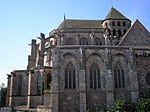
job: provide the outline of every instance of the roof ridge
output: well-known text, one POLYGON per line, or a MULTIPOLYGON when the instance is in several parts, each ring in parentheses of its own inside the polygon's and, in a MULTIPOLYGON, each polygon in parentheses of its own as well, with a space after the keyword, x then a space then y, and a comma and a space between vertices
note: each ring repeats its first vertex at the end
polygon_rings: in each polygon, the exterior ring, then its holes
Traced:
POLYGON ((78 19, 80 20, 74 19, 65 19, 58 27, 57 29, 62 28, 102 28, 102 24, 100 23, 104 20, 84 20, 78 19))
POLYGON ((127 18, 121 13, 116 9, 113 7, 112 7, 105 18, 106 19, 129 19, 127 18))
POLYGON ((70 20, 83 21, 104 21, 102 20, 98 20, 94 19, 96 20, 92 19, 93 20, 87 19, 65 19, 64 21, 70 20))

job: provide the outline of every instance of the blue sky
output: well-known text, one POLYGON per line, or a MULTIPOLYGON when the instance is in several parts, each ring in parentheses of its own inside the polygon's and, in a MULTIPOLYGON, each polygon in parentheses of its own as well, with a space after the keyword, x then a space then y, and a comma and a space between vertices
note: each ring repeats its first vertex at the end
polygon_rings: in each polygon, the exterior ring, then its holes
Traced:
POLYGON ((0 39, 1 37, 0 45, 0 49, 1 53, 0 58, 0 84, 5 83, 6 85, 7 79, 6 75, 15 69, 26 69, 27 63, 27 58, 30 53, 30 46, 27 45, 30 44, 31 40, 39 36, 42 31, 47 36, 50 31, 58 27, 63 20, 64 12, 67 19, 85 19, 100 20, 104 19, 108 12, 112 6, 111 1, 113 2, 113 6, 132 21, 133 24, 136 19, 139 19, 144 26, 150 31, 150 0, 1 0, 0 3, 0 39))

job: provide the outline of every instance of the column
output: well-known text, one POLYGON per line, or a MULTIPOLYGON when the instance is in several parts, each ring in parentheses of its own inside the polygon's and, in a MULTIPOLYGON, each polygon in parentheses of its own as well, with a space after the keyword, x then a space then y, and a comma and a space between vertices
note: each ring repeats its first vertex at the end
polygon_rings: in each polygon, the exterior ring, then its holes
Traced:
POLYGON ((12 73, 11 75, 10 84, 10 88, 9 101, 9 105, 10 107, 14 105, 12 103, 12 99, 13 95, 12 97, 13 93, 13 79, 14 75, 12 73))
POLYGON ((79 90, 80 94, 79 92, 80 98, 79 103, 80 101, 79 105, 80 103, 80 112, 86 112, 86 89, 85 76, 85 69, 83 70, 81 69, 79 73, 79 90))
POLYGON ((59 103, 58 92, 59 94, 58 85, 58 79, 59 71, 58 73, 59 69, 59 58, 58 60, 59 49, 55 48, 54 49, 52 53, 53 53, 53 58, 54 56, 52 66, 53 66, 52 81, 52 112, 59 112, 58 106, 59 108, 59 103))
POLYGON ((40 35, 40 40, 39 53, 38 65, 43 66, 44 62, 44 54, 45 40, 45 36, 42 32, 40 35))
POLYGON ((91 41, 91 45, 94 45, 94 37, 95 35, 93 31, 90 35, 91 41))
POLYGON ((107 108, 108 108, 112 106, 114 102, 114 94, 113 87, 114 89, 113 85, 113 81, 112 72, 109 68, 107 71, 107 73, 108 73, 106 77, 106 94, 107 108))
POLYGON ((130 69, 129 74, 130 84, 131 98, 131 102, 133 103, 137 103, 137 101, 139 97, 139 92, 138 79, 136 70, 134 64, 134 57, 133 52, 134 54, 133 48, 130 48, 130 58, 129 56, 130 62, 130 69))
POLYGON ((59 112, 58 108, 59 104, 57 103, 59 103, 58 94, 58 67, 53 67, 53 71, 52 82, 52 111, 55 112, 59 112))
POLYGON ((112 55, 111 48, 106 48, 107 59, 106 63, 107 61, 107 66, 106 64, 107 68, 106 81, 106 94, 107 108, 111 107, 113 105, 114 101, 114 90, 113 81, 112 66, 112 57, 111 59, 112 55))
POLYGON ((85 56, 85 50, 81 48, 79 49, 80 51, 80 57, 81 61, 80 59, 80 64, 79 79, 79 90, 80 94, 79 92, 80 98, 79 102, 80 106, 80 112, 86 112, 86 81, 85 76, 86 78, 85 73, 85 63, 84 58, 85 60, 84 54, 85 56))
POLYGON ((27 108, 30 108, 31 106, 31 83, 32 79, 31 81, 32 76, 32 72, 30 71, 29 70, 28 79, 28 93, 27 104, 27 108))
POLYGON ((9 74, 6 75, 8 76, 7 79, 8 79, 7 86, 7 91, 6 102, 6 106, 10 106, 9 105, 10 91, 11 81, 11 75, 9 74))
POLYGON ((62 44, 61 43, 62 34, 58 35, 60 34, 56 34, 55 36, 56 38, 55 39, 57 40, 54 40, 58 42, 57 43, 58 46, 62 44))

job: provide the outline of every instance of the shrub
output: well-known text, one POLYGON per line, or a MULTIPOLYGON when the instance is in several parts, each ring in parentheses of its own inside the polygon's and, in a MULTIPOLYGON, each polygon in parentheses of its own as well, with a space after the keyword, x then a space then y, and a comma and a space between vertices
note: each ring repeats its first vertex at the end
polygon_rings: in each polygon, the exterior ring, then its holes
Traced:
POLYGON ((110 109, 109 108, 107 112, 136 112, 136 105, 135 104, 131 104, 131 103, 124 100, 116 100, 114 103, 114 104, 110 109))
POLYGON ((137 105, 137 111, 140 112, 150 112, 150 99, 149 98, 145 99, 147 98, 140 98, 137 105))

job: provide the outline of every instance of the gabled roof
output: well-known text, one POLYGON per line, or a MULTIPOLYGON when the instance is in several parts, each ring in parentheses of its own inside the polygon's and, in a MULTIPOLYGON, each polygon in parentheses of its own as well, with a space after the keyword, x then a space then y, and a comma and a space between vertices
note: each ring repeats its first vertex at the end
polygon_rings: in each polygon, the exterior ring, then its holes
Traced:
POLYGON ((121 40, 119 44, 119 46, 150 46, 150 37, 149 32, 142 24, 139 20, 136 20, 135 22, 126 33, 122 39, 121 40))
POLYGON ((102 23, 101 25, 102 20, 78 20, 70 19, 66 19, 59 25, 58 29, 63 28, 102 28, 102 23))
POLYGON ((129 19, 127 18, 117 10, 116 9, 112 7, 109 12, 105 19, 129 19))

